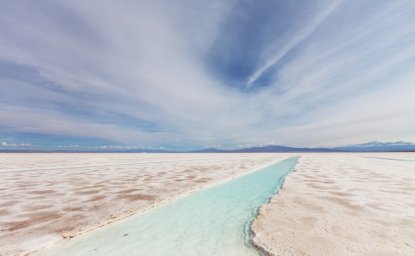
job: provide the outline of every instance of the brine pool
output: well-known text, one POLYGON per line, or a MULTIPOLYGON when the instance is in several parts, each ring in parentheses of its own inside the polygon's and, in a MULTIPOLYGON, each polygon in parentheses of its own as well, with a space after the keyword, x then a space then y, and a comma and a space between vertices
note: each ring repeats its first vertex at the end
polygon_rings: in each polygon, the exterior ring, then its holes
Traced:
POLYGON ((285 176, 293 170, 299 157, 291 157, 264 168, 223 183, 206 188, 148 211, 130 217, 63 242, 47 250, 40 251, 34 255, 51 256, 73 256, 106 255, 110 256, 149 255, 153 256, 160 255, 210 255, 239 255, 261 255, 258 251, 250 245, 250 225, 257 212, 258 208, 268 200, 280 187, 285 176))

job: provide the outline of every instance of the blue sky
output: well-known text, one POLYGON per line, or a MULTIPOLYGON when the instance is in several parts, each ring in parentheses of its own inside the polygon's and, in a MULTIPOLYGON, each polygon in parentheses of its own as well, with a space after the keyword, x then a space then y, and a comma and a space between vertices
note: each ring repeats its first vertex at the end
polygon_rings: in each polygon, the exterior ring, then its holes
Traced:
POLYGON ((302 1, 250 1, 246 0, 208 1, 195 0, 159 1, 33 1, 15 0, 3 2, 0 11, 0 147, 121 147, 163 148, 232 147, 271 144, 299 146, 331 146, 375 140, 415 140, 415 1, 338 1, 334 0, 302 1))

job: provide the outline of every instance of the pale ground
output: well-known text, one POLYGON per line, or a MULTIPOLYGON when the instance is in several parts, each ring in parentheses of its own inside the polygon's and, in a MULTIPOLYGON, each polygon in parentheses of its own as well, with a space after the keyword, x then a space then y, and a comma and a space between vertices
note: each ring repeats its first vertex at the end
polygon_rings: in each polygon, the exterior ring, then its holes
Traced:
POLYGON ((282 191, 271 199, 270 203, 261 208, 258 218, 254 221, 252 228, 255 235, 253 239, 255 244, 265 249, 272 255, 310 255, 314 256, 329 255, 370 255, 377 256, 408 255, 415 256, 415 153, 385 153, 381 154, 302 154, 295 171, 286 178, 282 191))
POLYGON ((0 255, 21 255, 60 240, 64 237, 70 237, 137 212, 160 202, 192 190, 248 172, 282 158, 282 154, 91 154, 7 154, 0 154, 0 255))
MULTIPOLYGON (((19 255, 57 241, 64 237, 72 236, 129 215, 186 192, 248 172, 288 156, 283 154, 0 154, 0 255, 19 255)), ((302 154, 295 172, 288 176, 282 190, 266 205, 261 208, 259 217, 253 222, 254 242, 276 255, 415 255, 415 153, 386 153, 382 154, 302 154)))

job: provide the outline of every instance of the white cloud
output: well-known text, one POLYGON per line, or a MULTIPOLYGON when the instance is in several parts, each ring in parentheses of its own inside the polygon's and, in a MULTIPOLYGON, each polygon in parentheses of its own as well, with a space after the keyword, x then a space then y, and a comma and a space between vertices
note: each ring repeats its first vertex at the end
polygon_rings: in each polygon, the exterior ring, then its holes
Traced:
POLYGON ((4 142, 0 142, 0 146, 3 147, 31 147, 31 144, 29 143, 19 143, 21 144, 14 143, 4 142))

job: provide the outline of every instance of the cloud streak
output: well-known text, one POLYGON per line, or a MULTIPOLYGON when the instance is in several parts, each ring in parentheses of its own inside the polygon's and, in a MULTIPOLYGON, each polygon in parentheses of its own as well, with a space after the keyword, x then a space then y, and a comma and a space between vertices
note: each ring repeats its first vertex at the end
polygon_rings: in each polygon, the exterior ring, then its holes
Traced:
POLYGON ((263 73, 273 66, 292 50, 309 37, 325 20, 335 9, 340 3, 340 1, 332 1, 328 3, 327 2, 327 6, 323 6, 304 27, 299 28, 290 38, 288 38, 282 47, 279 47, 276 52, 270 57, 266 59, 264 64, 257 69, 248 79, 247 83, 247 87, 251 87, 254 82, 258 80, 263 73))
POLYGON ((0 84, 2 91, 0 98, 0 134, 36 134, 100 139, 128 146, 137 145, 145 147, 174 146, 192 147, 219 144, 226 147, 244 144, 265 144, 275 141, 297 146, 332 145, 378 139, 415 140, 414 100, 415 62, 415 29, 412 16, 415 6, 411 1, 380 1, 376 6, 354 1, 324 1, 287 3, 283 1, 264 1, 263 5, 240 1, 183 1, 172 3, 168 1, 105 3, 94 1, 74 1, 65 3, 50 1, 31 2, 13 1, 5 4, 0 13, 0 84), (286 11, 292 14, 293 18, 281 15, 286 11))

